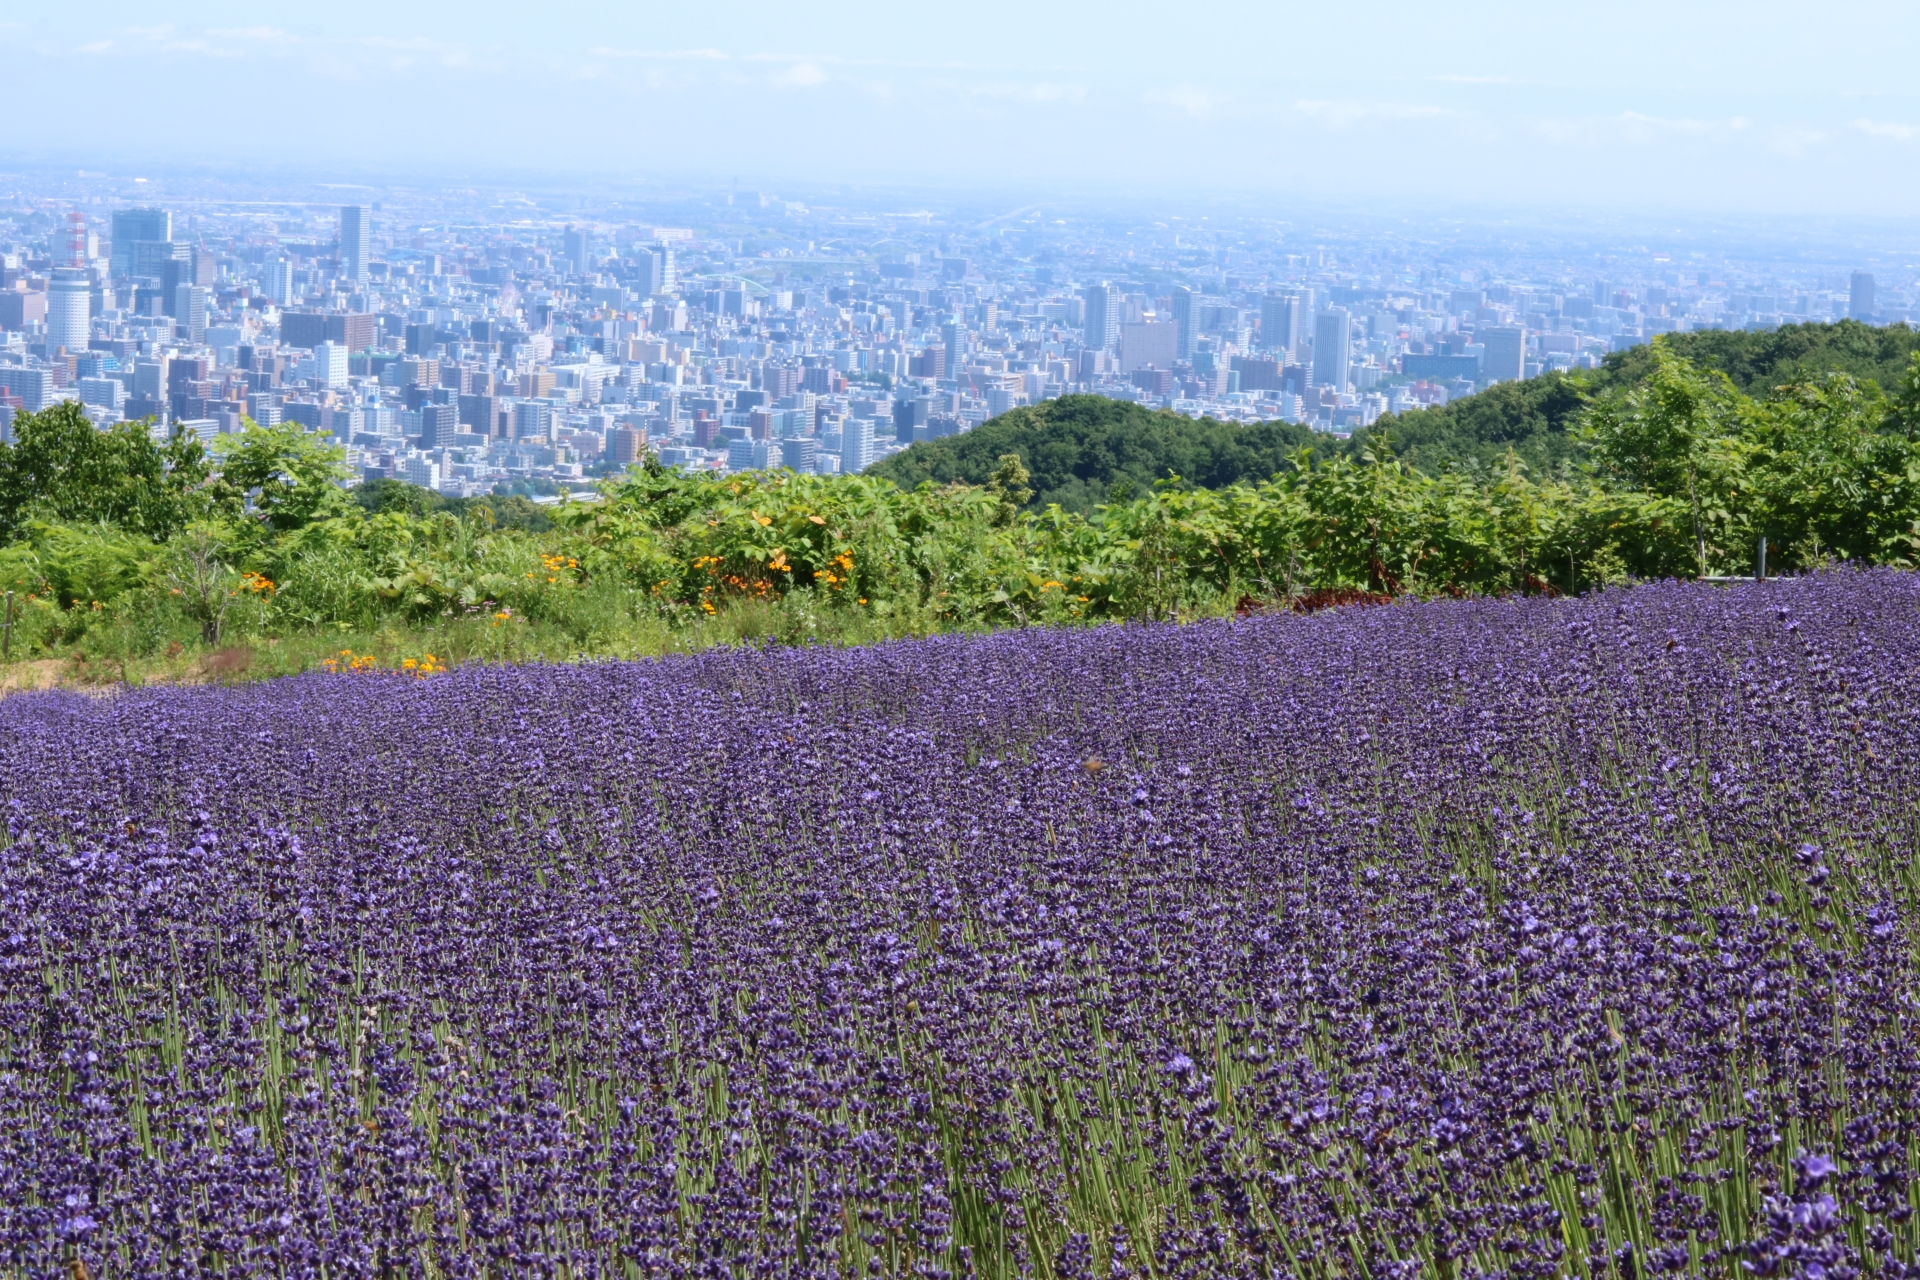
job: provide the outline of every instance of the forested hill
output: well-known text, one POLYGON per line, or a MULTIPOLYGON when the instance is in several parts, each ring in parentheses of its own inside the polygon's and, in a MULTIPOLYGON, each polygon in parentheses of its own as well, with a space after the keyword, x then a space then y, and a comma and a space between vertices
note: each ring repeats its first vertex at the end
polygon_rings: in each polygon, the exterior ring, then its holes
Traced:
POLYGON ((910 490, 923 480, 986 485, 1002 456, 1017 453, 1028 471, 1036 510, 1054 502, 1066 510, 1087 512, 1097 505, 1149 493, 1156 481, 1174 474, 1205 489, 1265 480, 1284 468, 1287 458, 1300 447, 1326 441, 1309 428, 1280 422, 1239 426, 1095 396, 1073 395, 1013 410, 960 435, 920 443, 868 469, 910 490))
MULTIPOLYGON (((1653 367, 1648 346, 1609 355, 1601 369, 1578 375, 1550 374, 1520 383, 1504 383, 1440 408, 1387 417, 1347 442, 1335 442, 1304 428, 1279 422, 1243 427, 1091 396, 1071 396, 1012 411, 962 435, 917 444, 869 469, 909 489, 923 480, 985 484, 1003 454, 1018 453, 1032 476, 1034 509, 1053 502, 1076 512, 1143 491, 1172 474, 1206 489, 1269 478, 1304 443, 1320 453, 1358 453, 1386 437, 1396 455, 1426 473, 1494 466, 1510 448, 1536 472, 1555 472, 1579 453, 1570 432, 1588 397, 1637 386, 1653 367)), ((1846 372, 1889 391, 1899 384, 1910 355, 1920 348, 1920 333, 1901 325, 1879 329, 1846 319, 1837 323, 1793 325, 1767 332, 1697 331, 1669 336, 1670 348, 1702 368, 1722 372, 1745 394, 1764 399, 1778 386, 1831 372, 1846 372)))
MULTIPOLYGON (((1650 347, 1642 345, 1608 355, 1601 369, 1579 375, 1550 374, 1524 382, 1501 384, 1443 407, 1384 417, 1369 430, 1356 433, 1348 448, 1360 449, 1384 433, 1398 456, 1427 473, 1495 464, 1510 448, 1535 470, 1554 470, 1578 452, 1569 432, 1588 397, 1628 389, 1644 381, 1654 366, 1650 347)), ((1701 369, 1722 372, 1743 394, 1765 400, 1777 387, 1835 372, 1847 373, 1889 392, 1900 384, 1911 355, 1920 348, 1920 332, 1903 325, 1879 328, 1844 319, 1836 323, 1792 325, 1765 332, 1706 330, 1669 335, 1669 348, 1701 369)))

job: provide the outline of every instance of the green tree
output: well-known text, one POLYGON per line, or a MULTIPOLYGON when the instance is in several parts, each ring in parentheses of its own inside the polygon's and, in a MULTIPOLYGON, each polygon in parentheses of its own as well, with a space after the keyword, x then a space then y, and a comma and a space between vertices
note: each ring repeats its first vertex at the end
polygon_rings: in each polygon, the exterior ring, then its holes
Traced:
POLYGON ((1000 508, 994 522, 1002 527, 1011 524, 1021 509, 1034 497, 1029 475, 1018 454, 1010 453, 1001 456, 996 467, 985 488, 998 502, 1000 508))
POLYGON ((34 517, 73 524, 110 524, 163 542, 205 510, 208 461, 198 438, 184 432, 163 444, 154 440, 146 423, 120 423, 103 430, 95 428, 75 402, 63 402, 42 412, 17 417, 11 444, 0 444, 0 543, 20 537, 26 522, 34 517))
POLYGON ((350 476, 344 449, 322 436, 309 436, 296 423, 264 428, 248 419, 241 433, 219 437, 215 444, 220 474, 214 488, 218 502, 231 518, 250 513, 264 530, 285 532, 346 514, 352 501, 343 485, 350 476))
POLYGON ((1644 382, 1623 394, 1597 400, 1587 412, 1581 434, 1595 469, 1616 484, 1685 500, 1690 515, 1698 576, 1707 576, 1709 532, 1728 523, 1727 491, 1737 485, 1738 452, 1732 439, 1737 429, 1738 394, 1723 374, 1704 373, 1674 353, 1662 337, 1652 343, 1653 370, 1644 382))

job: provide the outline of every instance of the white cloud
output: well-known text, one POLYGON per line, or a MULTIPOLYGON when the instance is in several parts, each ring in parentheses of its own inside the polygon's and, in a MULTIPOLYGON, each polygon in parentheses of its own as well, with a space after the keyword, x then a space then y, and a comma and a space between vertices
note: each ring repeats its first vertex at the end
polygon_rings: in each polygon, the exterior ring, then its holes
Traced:
POLYGON ((1347 100, 1303 100, 1295 101, 1294 110, 1337 128, 1347 127, 1366 120, 1408 120, 1429 119, 1456 114, 1448 109, 1433 105, 1347 100))
POLYGON ((825 72, 815 61, 805 61, 792 66, 773 77, 773 83, 777 86, 785 88, 812 88, 824 84, 828 78, 825 72))
POLYGON ((1176 108, 1195 118, 1206 118, 1214 114, 1225 100, 1221 95, 1191 86, 1184 85, 1154 91, 1146 95, 1146 101, 1176 108))
POLYGON ((1892 122, 1875 121, 1866 119, 1857 119, 1852 124, 1853 128, 1870 136, 1903 142, 1908 142, 1920 137, 1920 127, 1892 122))

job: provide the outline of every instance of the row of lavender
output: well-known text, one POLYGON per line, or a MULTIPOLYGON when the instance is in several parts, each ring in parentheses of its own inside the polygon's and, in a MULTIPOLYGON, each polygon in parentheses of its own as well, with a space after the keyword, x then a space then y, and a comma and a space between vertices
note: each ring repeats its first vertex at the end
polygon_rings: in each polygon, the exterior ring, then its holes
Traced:
POLYGON ((1920 578, 1876 571, 1721 590, 1668 584, 1562 602, 1462 602, 1211 625, 950 638, 843 652, 727 652, 647 664, 462 671, 429 679, 322 675, 251 688, 10 699, 0 706, 0 783, 10 807, 0 870, 0 1271, 8 1274, 365 1276, 1352 1275, 1915 1274, 1920 1038, 1916 1015, 1920 578))

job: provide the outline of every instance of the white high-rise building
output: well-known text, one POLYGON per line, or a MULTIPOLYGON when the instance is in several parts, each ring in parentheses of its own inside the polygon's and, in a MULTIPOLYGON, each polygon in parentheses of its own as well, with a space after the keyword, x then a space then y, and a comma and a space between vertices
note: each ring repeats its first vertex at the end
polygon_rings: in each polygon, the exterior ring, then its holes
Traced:
POLYGON ((348 380, 348 352, 345 346, 329 340, 321 343, 313 349, 314 379, 325 387, 344 387, 348 380))
POLYGON ((851 474, 862 470, 872 461, 874 424, 872 418, 849 418, 843 427, 841 443, 841 474, 851 474))
POLYGON ((283 306, 289 305, 294 301, 293 264, 289 258, 282 257, 274 259, 268 266, 266 285, 266 291, 272 299, 283 306))
POLYGON ((1105 351, 1112 348, 1120 334, 1121 312, 1120 308, 1121 298, 1119 291, 1108 284, 1102 283, 1083 290, 1085 344, 1089 349, 1105 351))
POLYGON ((368 278, 368 265, 371 255, 371 209, 367 206, 354 205, 341 207, 340 248, 342 273, 349 282, 355 285, 364 284, 368 278))
POLYGON ((78 267, 55 267, 47 293, 47 344, 49 355, 62 349, 72 355, 87 351, 91 334, 90 318, 92 282, 86 269, 78 267))
POLYGON ((1349 312, 1342 308, 1332 308, 1316 316, 1313 365, 1313 381, 1316 387, 1331 387, 1342 394, 1350 390, 1351 338, 1351 322, 1349 312))

